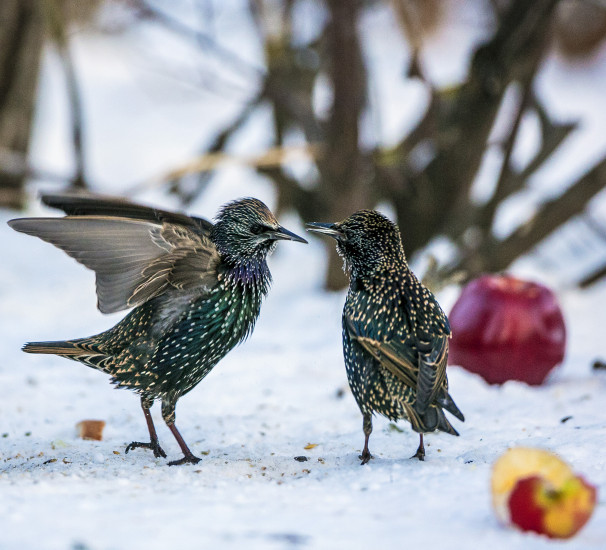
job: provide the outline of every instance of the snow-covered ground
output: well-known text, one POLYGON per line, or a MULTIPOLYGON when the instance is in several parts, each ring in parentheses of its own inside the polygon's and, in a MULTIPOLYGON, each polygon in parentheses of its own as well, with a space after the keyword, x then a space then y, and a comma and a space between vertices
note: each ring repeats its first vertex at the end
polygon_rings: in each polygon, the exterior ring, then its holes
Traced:
MULTIPOLYGON (((606 458, 604 454, 606 375, 592 372, 589 363, 603 351, 604 304, 606 287, 583 293, 569 291, 560 295, 571 335, 567 358, 545 386, 536 388, 513 382, 495 388, 459 368, 450 367, 451 392, 467 418, 456 426, 462 436, 428 435, 426 462, 411 461, 418 439, 405 422, 394 425, 377 418, 370 445, 376 459, 361 467, 358 458, 363 441, 360 412, 348 390, 341 356, 340 313, 344 296, 320 291, 323 254, 320 244, 283 243, 270 261, 275 280, 253 337, 226 357, 177 407, 177 425, 202 462, 196 466, 170 467, 143 449, 124 454, 125 444, 148 437, 136 395, 112 388, 104 375, 59 357, 23 355, 19 347, 26 341, 88 335, 110 326, 117 318, 105 318, 96 311, 92 274, 46 243, 10 231, 4 224, 9 215, 2 213, 0 223, 3 261, 0 267, 1 340, 3 361, 0 365, 0 547, 4 550, 167 548, 370 548, 431 545, 441 548, 546 548, 555 544, 545 538, 500 527, 491 511, 489 482, 492 462, 511 445, 531 445, 555 450, 600 489, 599 504, 590 523, 568 546, 572 548, 603 548, 606 543, 606 458), (103 442, 78 440, 74 424, 90 417, 107 421, 103 442)), ((181 456, 156 407, 152 409, 162 443, 171 460, 181 456)), ((290 229, 302 231, 293 219, 283 221, 290 229)), ((442 296, 448 308, 455 291, 442 296)))
MULTIPOLYGON (((274 548, 454 548, 485 547, 495 550, 547 548, 559 543, 502 527, 491 512, 489 483, 492 462, 512 445, 534 445, 556 451, 600 490, 599 503, 590 524, 565 547, 577 549, 606 548, 606 457, 603 451, 606 429, 606 374, 591 371, 592 360, 605 356, 606 284, 582 293, 562 286, 558 288, 570 335, 566 360, 543 387, 533 388, 513 382, 497 388, 456 367, 449 368, 451 392, 466 417, 465 424, 454 422, 461 435, 428 434, 426 462, 409 460, 419 441, 407 424, 376 419, 370 447, 376 458, 362 468, 357 457, 363 444, 361 416, 347 386, 341 352, 340 315, 344 295, 321 291, 325 249, 313 238, 308 246, 283 242, 269 262, 275 281, 252 338, 227 356, 177 407, 177 425, 195 454, 204 457, 200 465, 172 468, 142 449, 124 455, 125 444, 148 437, 138 398, 127 391, 115 391, 104 375, 62 358, 22 354, 23 342, 85 336, 111 327, 121 315, 103 317, 95 308, 94 275, 46 243, 11 231, 4 223, 15 214, 0 211, 0 390, 0 550, 72 550, 274 548), (101 419, 107 422, 102 442, 82 441, 76 435, 75 424, 84 419, 101 419)), ((215 94, 166 86, 167 75, 153 74, 136 31, 119 40, 98 36, 74 35, 75 56, 84 91, 89 175, 102 192, 116 192, 187 161, 219 126, 234 117, 239 105, 215 94)), ((67 173, 71 165, 61 73, 51 51, 45 60, 31 160, 34 166, 67 173)), ((387 142, 415 121, 414 83, 397 86, 405 59, 378 68, 376 82, 391 82, 376 104, 385 109, 369 138, 387 142)), ((222 170, 191 212, 211 218, 220 203, 247 194, 275 204, 272 186, 245 168, 222 170)), ((602 120, 605 79, 591 80, 592 67, 585 68, 583 87, 549 100, 561 118, 581 116, 572 106, 593 104, 602 120)), ((371 13, 365 27, 369 64, 378 63, 384 49, 393 52, 394 22, 386 13, 371 13)), ((260 112, 230 147, 250 155, 268 146, 267 123, 260 112)), ((162 445, 172 460, 181 455, 156 406, 152 411, 162 445)), ((565 76, 553 58, 540 82, 540 93, 549 96, 565 76)), ((516 272, 557 281, 571 278, 553 276, 562 264, 548 264, 551 273, 539 272, 540 262, 518 263, 516 272)), ((141 196, 172 209, 175 200, 154 192, 141 196)), ((448 312, 458 292, 452 287, 439 297, 448 312)), ((594 148, 603 145, 603 129, 584 137, 594 148)), ((299 220, 292 217, 281 220, 287 228, 303 234, 299 220)), ((226 13, 224 24, 234 25, 233 37, 240 36, 243 27, 226 13)), ((238 0, 224 3, 226 12, 243 9, 238 0)), ((47 213, 33 201, 27 214, 47 213)), ((147 43, 163 49, 156 34, 147 43)))

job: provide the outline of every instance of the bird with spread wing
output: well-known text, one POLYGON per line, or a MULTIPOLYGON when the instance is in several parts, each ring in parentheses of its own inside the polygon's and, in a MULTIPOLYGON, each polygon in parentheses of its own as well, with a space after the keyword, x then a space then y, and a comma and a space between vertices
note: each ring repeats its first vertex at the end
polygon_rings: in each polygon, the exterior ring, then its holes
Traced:
POLYGON ((126 449, 149 448, 158 457, 167 457, 159 443, 150 410, 155 400, 161 401, 163 418, 180 446, 184 457, 168 464, 197 463, 200 459, 192 453, 175 425, 175 409, 178 399, 197 385, 226 354, 252 332, 271 279, 266 259, 279 240, 306 241, 281 226, 265 204, 254 198, 236 200, 222 207, 214 224, 204 219, 142 206, 122 199, 74 194, 48 194, 41 198, 46 205, 63 210, 68 215, 61 217, 15 219, 8 222, 12 229, 38 237, 60 248, 77 261, 95 272, 98 307, 103 314, 132 309, 116 326, 94 336, 63 341, 27 343, 23 349, 28 353, 54 354, 78 361, 108 374, 115 386, 131 389, 139 394, 150 437, 150 442, 131 442, 126 449))

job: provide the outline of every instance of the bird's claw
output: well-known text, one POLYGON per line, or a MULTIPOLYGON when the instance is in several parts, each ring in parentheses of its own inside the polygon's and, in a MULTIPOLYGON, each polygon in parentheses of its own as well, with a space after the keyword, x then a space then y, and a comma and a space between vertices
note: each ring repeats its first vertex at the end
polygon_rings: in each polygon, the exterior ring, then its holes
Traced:
POLYGON ((168 462, 169 467, 170 466, 176 466, 186 464, 196 464, 200 462, 201 458, 195 456, 195 455, 191 454, 187 455, 187 453, 184 457, 178 460, 168 462))
POLYGON ((135 442, 128 444, 125 450, 125 454, 132 450, 136 448, 144 448, 152 450, 155 458, 166 458, 166 453, 161 447, 158 442, 152 442, 154 441, 148 443, 144 442, 135 442))
POLYGON ((421 461, 424 461, 425 457, 425 453, 424 449, 419 448, 414 455, 413 455, 409 458, 412 459, 416 458, 421 461))
POLYGON ((368 450, 364 450, 361 455, 360 454, 358 458, 362 460, 361 465, 367 464, 370 460, 374 458, 368 450))

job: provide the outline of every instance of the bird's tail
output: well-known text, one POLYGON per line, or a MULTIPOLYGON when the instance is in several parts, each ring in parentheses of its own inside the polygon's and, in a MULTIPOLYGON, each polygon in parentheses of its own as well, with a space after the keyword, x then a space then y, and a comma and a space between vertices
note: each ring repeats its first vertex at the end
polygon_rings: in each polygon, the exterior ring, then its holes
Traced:
POLYGON ((445 388, 442 388, 438 395, 437 395, 433 404, 427 407, 420 409, 417 403, 410 407, 416 420, 411 422, 414 430, 420 433, 425 433, 438 430, 457 436, 459 435, 445 415, 444 410, 452 414, 461 421, 465 420, 463 414, 445 388))
POLYGON ((437 396, 436 400, 437 404, 448 412, 452 414, 461 421, 465 420, 464 416, 450 395, 446 390, 443 390, 441 394, 437 396))
POLYGON ((437 429, 444 432, 448 433, 452 435, 458 436, 459 434, 450 423, 446 416, 441 408, 437 407, 435 409, 437 413, 437 429))
POLYGON ((56 355, 83 363, 90 367, 100 370, 106 370, 107 366, 112 361, 112 357, 99 348, 99 343, 90 341, 93 339, 84 338, 70 341, 61 341, 33 342, 25 344, 22 348, 24 352, 38 354, 49 354, 56 355))
POLYGON ((81 347, 70 341, 49 341, 45 342, 33 342, 27 343, 23 346, 22 350, 27 353, 42 354, 51 354, 65 356, 74 358, 83 354, 83 351, 81 347))
POLYGON ((412 406, 406 403, 403 403, 408 418, 414 431, 418 433, 427 433, 438 430, 457 436, 460 435, 449 422, 440 406, 431 405, 421 414, 412 406))

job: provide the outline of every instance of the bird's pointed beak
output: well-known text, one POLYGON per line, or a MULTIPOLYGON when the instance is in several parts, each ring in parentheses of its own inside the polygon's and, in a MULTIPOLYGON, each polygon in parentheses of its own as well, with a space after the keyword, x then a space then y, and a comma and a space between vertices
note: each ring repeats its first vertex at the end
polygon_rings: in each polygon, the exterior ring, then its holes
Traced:
POLYGON ((344 234, 339 228, 337 224, 329 223, 310 222, 306 224, 306 226, 308 231, 324 234, 328 235, 336 239, 344 238, 344 234))
POLYGON ((289 240, 303 243, 308 244, 308 241, 281 226, 279 226, 275 231, 267 232, 271 239, 276 240, 289 240))

